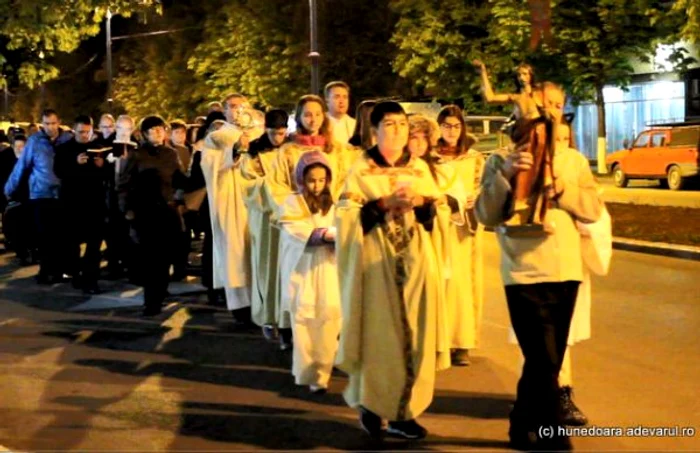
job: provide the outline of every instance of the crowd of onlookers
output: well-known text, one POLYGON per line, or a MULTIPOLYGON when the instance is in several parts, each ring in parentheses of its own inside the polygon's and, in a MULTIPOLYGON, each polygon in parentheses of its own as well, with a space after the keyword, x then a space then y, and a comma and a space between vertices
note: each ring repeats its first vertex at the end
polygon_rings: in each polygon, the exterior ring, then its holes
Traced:
MULTIPOLYGON (((63 125, 57 111, 49 109, 42 112, 40 125, 31 124, 26 129, 16 126, 0 132, 0 188, 0 210, 6 249, 14 251, 19 265, 41 264, 37 280, 41 285, 71 280, 73 286, 91 294, 100 293, 98 282, 101 275, 101 260, 107 258, 107 279, 127 277, 134 283, 142 283, 135 234, 119 205, 119 180, 125 169, 128 153, 149 142, 132 118, 124 114, 116 119, 110 114, 103 114, 96 125, 89 116, 79 115, 69 126, 63 125), (108 246, 102 251, 103 241, 108 246)), ((201 116, 193 126, 177 119, 166 124, 159 118, 157 126, 163 129, 163 142, 176 153, 180 171, 184 177, 190 169, 193 142, 200 127, 207 120, 201 116)), ((187 232, 182 232, 173 246, 178 252, 171 263, 174 267, 173 280, 184 280, 192 235, 199 236, 202 230, 195 213, 189 213, 182 218, 187 220, 187 232)), ((219 103, 212 103, 211 111, 220 110, 219 103)))

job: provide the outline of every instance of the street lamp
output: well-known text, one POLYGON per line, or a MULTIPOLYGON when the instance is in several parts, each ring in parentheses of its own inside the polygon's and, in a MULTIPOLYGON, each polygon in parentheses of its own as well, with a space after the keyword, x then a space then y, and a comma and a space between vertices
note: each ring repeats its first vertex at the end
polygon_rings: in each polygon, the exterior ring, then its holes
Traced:
POLYGON ((318 51, 317 34, 317 0, 309 0, 310 14, 310 52, 308 55, 311 62, 311 94, 319 94, 319 63, 320 55, 318 51))
POLYGON ((106 47, 107 69, 107 80, 108 78, 107 95, 108 110, 111 114, 112 110, 113 99, 112 92, 113 77, 112 70, 112 48, 111 25, 111 21, 112 15, 111 11, 107 8, 106 19, 106 47))
MULTIPOLYGON (((46 108, 45 95, 45 83, 43 80, 40 84, 40 102, 41 108, 42 110, 46 108)), ((38 55, 43 64, 43 61, 45 56, 43 50, 41 50, 38 55)))

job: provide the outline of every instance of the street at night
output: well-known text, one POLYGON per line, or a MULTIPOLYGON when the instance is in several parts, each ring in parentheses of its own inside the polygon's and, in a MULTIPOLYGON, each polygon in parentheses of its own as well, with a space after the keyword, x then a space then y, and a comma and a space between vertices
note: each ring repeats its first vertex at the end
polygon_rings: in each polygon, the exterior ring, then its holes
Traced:
MULTIPOLYGON (((0 338, 0 444, 12 451, 62 450, 101 451, 201 451, 247 449, 408 449, 412 450, 505 449, 508 416, 521 360, 516 346, 508 343, 509 322, 497 268, 498 254, 493 236, 487 235, 486 298, 482 345, 475 351, 472 366, 439 372, 435 400, 421 420, 432 434, 419 444, 390 441, 379 445, 366 438, 358 426, 355 412, 345 406, 341 393, 347 379, 335 372, 328 395, 314 396, 304 387, 296 387, 289 372, 291 355, 264 341, 258 331, 234 332, 225 310, 213 311, 198 303, 196 296, 173 297, 173 302, 159 320, 141 320, 128 304, 108 295, 95 296, 91 306, 105 305, 111 308, 85 310, 86 298, 64 286, 51 290, 36 289, 28 276, 29 270, 3 265, 0 338)), ((700 322, 697 289, 700 262, 615 251, 610 276, 593 280, 592 338, 573 347, 573 371, 577 402, 590 418, 589 428, 682 427, 699 428, 700 401, 694 397, 700 365, 697 326, 700 322)), ((699 450, 700 436, 687 438, 573 437, 574 447, 583 450, 699 450)))
POLYGON ((409 451, 700 451, 700 295, 700 5, 697 0, 254 0, 0 0, 0 452, 409 451))

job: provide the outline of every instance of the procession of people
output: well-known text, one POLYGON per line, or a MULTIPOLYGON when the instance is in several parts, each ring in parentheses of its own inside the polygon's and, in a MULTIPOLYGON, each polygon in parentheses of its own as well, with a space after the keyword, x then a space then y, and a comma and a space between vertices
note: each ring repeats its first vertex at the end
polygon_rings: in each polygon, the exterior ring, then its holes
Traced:
POLYGON ((5 203, 19 202, 28 210, 22 219, 33 228, 7 236, 21 259, 37 254, 40 285, 70 280, 88 294, 98 294, 102 240, 107 242, 107 269, 114 278, 125 277, 144 288, 144 317, 158 316, 168 295, 168 282, 184 279, 192 240, 203 235, 202 278, 211 305, 225 305, 240 328, 256 328, 283 351, 291 348, 293 381, 318 395, 325 392, 335 368, 349 376, 343 398, 357 412, 361 428, 374 439, 386 435, 415 440, 428 435, 417 419, 432 403, 437 373, 452 366, 470 366, 472 352, 479 347, 485 300, 484 275, 484 238, 486 227, 495 231, 501 250, 501 275, 514 334, 525 359, 508 431, 512 448, 526 450, 571 450, 567 436, 540 437, 538 427, 588 423, 572 399, 571 358, 566 345, 590 337, 590 272, 605 274, 606 269, 589 269, 585 247, 592 247, 590 236, 609 229, 609 220, 587 161, 574 147, 570 123, 564 113, 565 95, 561 87, 549 82, 535 83, 530 66, 519 66, 520 93, 493 94, 484 65, 477 61, 486 102, 513 103, 512 144, 488 157, 473 149, 475 139, 467 130, 464 113, 457 105, 445 105, 436 117, 407 113, 398 102, 366 100, 358 104, 356 119, 347 115, 352 91, 344 81, 329 82, 322 97, 310 93, 299 98, 293 116, 279 108, 257 113, 244 95, 235 93, 214 104, 192 138, 182 120, 168 122, 156 115, 141 118, 101 116, 97 133, 89 116, 76 117, 71 132, 61 129, 59 114, 52 109, 42 112, 42 129, 33 135, 13 134, 13 151, 3 162, 5 203))

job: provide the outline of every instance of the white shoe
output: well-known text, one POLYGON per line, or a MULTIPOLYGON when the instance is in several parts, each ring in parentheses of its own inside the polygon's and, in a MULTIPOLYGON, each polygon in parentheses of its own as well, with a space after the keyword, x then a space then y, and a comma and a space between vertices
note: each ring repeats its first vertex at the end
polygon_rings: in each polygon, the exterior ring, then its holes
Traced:
POLYGON ((310 385, 309 387, 310 391, 314 394, 325 394, 328 388, 320 386, 316 385, 310 385))

